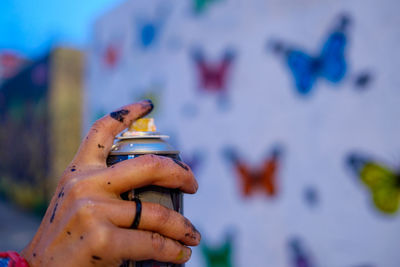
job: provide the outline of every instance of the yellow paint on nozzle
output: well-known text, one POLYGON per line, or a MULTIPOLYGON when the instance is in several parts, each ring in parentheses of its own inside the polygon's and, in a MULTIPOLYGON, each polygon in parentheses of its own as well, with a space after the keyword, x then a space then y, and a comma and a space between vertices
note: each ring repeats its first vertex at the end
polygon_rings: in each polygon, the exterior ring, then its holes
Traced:
POLYGON ((129 126, 129 131, 146 132, 155 132, 156 130, 156 126, 154 122, 154 118, 141 118, 132 123, 130 127, 129 126))

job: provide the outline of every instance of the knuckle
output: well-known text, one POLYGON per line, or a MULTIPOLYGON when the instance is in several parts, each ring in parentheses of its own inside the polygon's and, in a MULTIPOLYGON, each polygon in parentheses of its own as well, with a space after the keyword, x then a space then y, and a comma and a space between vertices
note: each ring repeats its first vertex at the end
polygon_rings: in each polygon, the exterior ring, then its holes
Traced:
POLYGON ((158 233, 152 233, 151 236, 151 242, 152 248, 153 248, 155 252, 159 253, 163 251, 164 247, 165 247, 166 241, 165 237, 164 237, 158 233))
POLYGON ((67 183, 67 187, 69 192, 69 194, 73 199, 78 199, 83 195, 85 194, 86 188, 86 184, 84 181, 77 178, 72 178, 74 179, 70 179, 67 183))
POLYGON ((102 225, 98 225, 94 226, 91 232, 91 238, 90 240, 92 251, 98 253, 104 253, 107 249, 107 248, 110 243, 110 239, 111 235, 110 230, 109 228, 102 225))
POLYGON ((153 155, 149 154, 151 155, 146 155, 139 157, 143 161, 143 165, 147 168, 149 172, 155 172, 160 169, 160 168, 162 165, 162 159, 158 156, 153 155))
POLYGON ((93 218, 95 214, 95 205, 93 201, 89 199, 80 199, 75 202, 76 212, 77 216, 81 219, 85 221, 83 222, 89 223, 91 218, 93 218))

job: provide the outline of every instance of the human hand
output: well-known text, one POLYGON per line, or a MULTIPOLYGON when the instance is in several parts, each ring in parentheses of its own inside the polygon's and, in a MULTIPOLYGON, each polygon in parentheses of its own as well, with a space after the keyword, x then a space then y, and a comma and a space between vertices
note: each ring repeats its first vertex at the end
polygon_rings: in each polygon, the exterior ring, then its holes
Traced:
POLYGON ((183 263, 190 259, 191 250, 188 246, 197 246, 202 238, 190 221, 177 212, 166 208, 158 204, 143 202, 140 222, 137 229, 129 229, 134 219, 136 210, 135 202, 121 200, 120 193, 148 185, 156 185, 173 189, 177 188, 186 193, 194 194, 197 190, 198 185, 190 169, 178 164, 170 158, 152 155, 147 155, 123 161, 109 167, 105 163, 113 142, 114 137, 133 121, 149 113, 153 107, 152 102, 147 100, 128 105, 96 121, 83 141, 75 157, 64 172, 35 237, 21 253, 31 266, 119 266, 124 259, 136 261, 152 259, 164 262, 183 263))

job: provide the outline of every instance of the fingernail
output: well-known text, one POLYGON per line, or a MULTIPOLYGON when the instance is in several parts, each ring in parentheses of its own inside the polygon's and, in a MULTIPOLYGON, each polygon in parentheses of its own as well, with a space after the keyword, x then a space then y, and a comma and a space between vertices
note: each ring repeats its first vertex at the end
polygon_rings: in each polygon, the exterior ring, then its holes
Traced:
POLYGON ((184 250, 181 250, 178 255, 176 259, 177 260, 179 261, 183 259, 185 255, 184 250))
POLYGON ((191 248, 186 248, 185 251, 185 258, 190 259, 192 252, 191 248))
POLYGON ((180 261, 184 259, 185 259, 186 262, 191 257, 192 251, 190 248, 186 247, 180 251, 176 259, 176 260, 180 261))
POLYGON ((201 234, 200 233, 192 223, 191 226, 192 230, 196 236, 195 238, 200 242, 201 238, 201 234))
POLYGON ((151 111, 154 107, 154 105, 152 101, 153 100, 148 99, 144 100, 147 101, 149 106, 149 110, 151 111))
POLYGON ((196 229, 195 228, 197 235, 198 233, 198 241, 200 242, 202 237, 200 232, 196 229))

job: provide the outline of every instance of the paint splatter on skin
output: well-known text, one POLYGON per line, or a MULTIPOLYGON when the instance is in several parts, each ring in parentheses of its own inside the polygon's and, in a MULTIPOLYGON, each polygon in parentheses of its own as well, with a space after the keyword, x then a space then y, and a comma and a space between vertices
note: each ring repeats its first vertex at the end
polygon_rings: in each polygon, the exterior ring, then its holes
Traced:
POLYGON ((102 260, 102 258, 98 256, 94 255, 92 255, 92 259, 97 260, 102 260))
POLYGON ((72 168, 71 171, 72 172, 76 171, 76 169, 74 168, 72 168))
POLYGON ((122 123, 123 121, 124 123, 124 119, 127 114, 129 114, 129 110, 127 110, 123 109, 118 111, 112 112, 110 113, 110 117, 111 117, 116 120, 122 123))
POLYGON ((53 211, 52 215, 50 219, 50 223, 52 223, 54 219, 55 215, 58 205, 58 203, 56 203, 54 208, 53 211))
POLYGON ((112 184, 110 183, 112 182, 107 182, 108 185, 112 184))
POLYGON ((181 250, 178 255, 176 259, 177 261, 178 259, 178 261, 183 259, 184 255, 184 252, 185 251, 181 250))
POLYGON ((82 236, 80 236, 80 240, 83 240, 85 238, 82 236))
MULTIPOLYGON (((53 210, 50 220, 50 223, 52 223, 54 219, 56 211, 58 206, 58 202, 56 202, 56 203, 53 210)), ((62 198, 64 195, 64 187, 62 187, 62 189, 60 191, 58 195, 58 199, 62 198)), ((67 233, 70 235, 70 234, 69 230, 67 233)))
POLYGON ((184 223, 186 227, 191 229, 192 233, 187 233, 186 232, 185 237, 189 237, 194 240, 197 239, 197 235, 201 235, 200 234, 193 224, 187 219, 185 217, 184 222, 184 223))
POLYGON ((196 235, 191 233, 186 233, 185 236, 187 238, 191 238, 189 239, 196 240, 197 239, 196 235))
POLYGON ((98 148, 104 149, 103 148, 105 147, 102 145, 98 144, 98 148))
POLYGON ((33 257, 36 257, 36 253, 33 253, 33 257))
POLYGON ((64 196, 64 188, 63 186, 58 195, 58 198, 60 198, 64 196))
POLYGON ((176 159, 172 159, 174 162, 182 168, 186 170, 187 171, 190 169, 180 161, 176 159))
POLYGON ((66 234, 71 235, 71 232, 69 231, 66 232, 68 233, 66 234))

